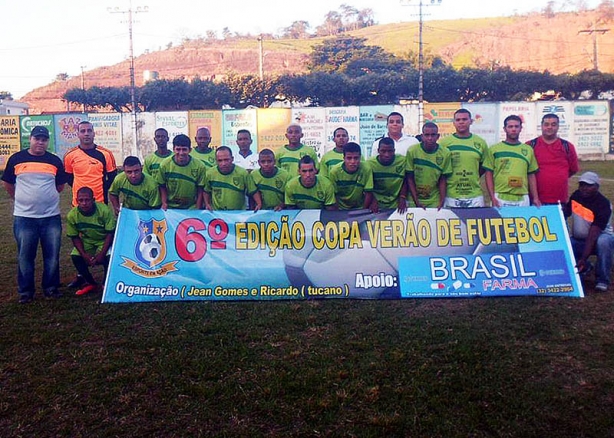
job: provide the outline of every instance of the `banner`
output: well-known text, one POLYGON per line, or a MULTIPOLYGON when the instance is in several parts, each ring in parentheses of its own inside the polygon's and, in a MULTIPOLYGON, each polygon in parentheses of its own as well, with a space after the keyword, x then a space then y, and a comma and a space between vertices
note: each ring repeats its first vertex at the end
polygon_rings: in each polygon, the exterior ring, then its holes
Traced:
POLYGON ((222 144, 231 148, 234 155, 238 154, 238 147, 236 143, 237 132, 242 129, 246 129, 251 132, 252 140, 251 151, 259 151, 258 139, 257 110, 255 109, 243 109, 241 110, 224 110, 222 114, 223 130, 222 144))
POLYGON ((574 118, 573 111, 573 102, 557 101, 548 101, 546 102, 536 102, 536 137, 541 135, 541 118, 547 114, 556 114, 559 118, 559 125, 558 136, 574 143, 572 139, 573 132, 571 128, 573 125, 574 118))
POLYGON ((360 144, 362 148, 362 155, 366 157, 370 157, 373 143, 376 139, 387 134, 387 115, 393 111, 393 105, 381 105, 379 106, 360 106, 360 144))
MULTIPOLYGON (((189 135, 188 116, 188 111, 174 111, 170 112, 155 112, 155 129, 162 128, 168 130, 169 142, 172 145, 173 138, 180 134, 189 135)), ((194 142, 193 138, 191 142, 194 142)), ((172 146, 168 147, 172 149, 172 146)))
POLYGON ((336 147, 333 141, 333 133, 335 129, 342 127, 348 130, 349 142, 353 142, 358 143, 360 135, 360 114, 359 107, 355 106, 351 106, 347 107, 332 107, 326 108, 326 142, 322 151, 322 155, 336 147))
POLYGON ((574 102, 573 107, 574 118, 573 123, 574 133, 573 142, 577 149, 578 154, 597 153, 607 153, 609 149, 609 135, 610 121, 609 106, 607 101, 588 101, 584 102, 574 102))
POLYGON ((583 297, 583 290, 575 269, 565 222, 558 206, 545 207, 436 210, 411 209, 405 214, 389 211, 372 214, 368 211, 334 212, 316 210, 215 212, 175 210, 121 211, 116 236, 123 236, 114 243, 102 302, 186 301, 203 300, 252 300, 342 298, 381 299, 425 297, 481 297, 519 295, 583 297))
MULTIPOLYGON (((222 110, 196 110, 188 112, 189 132, 189 136, 194 144, 197 131, 200 128, 208 128, 212 138, 210 146, 215 147, 222 145, 222 110)), ((168 148, 172 148, 170 144, 168 148)))
POLYGON ((454 123, 454 112, 461 108, 461 104, 457 102, 453 102, 451 103, 425 103, 424 108, 424 122, 432 122, 437 124, 439 128, 439 132, 442 137, 453 134, 455 131, 454 123))
POLYGON ((501 102, 499 105, 499 141, 503 141, 506 137, 503 127, 503 123, 506 118, 511 115, 518 115, 522 121, 522 130, 519 139, 523 143, 538 136, 536 117, 536 104, 533 102, 501 102))
POLYGON ((64 114, 54 115, 55 145, 56 154, 60 157, 63 157, 68 150, 79 145, 78 132, 78 124, 82 121, 87 120, 87 114, 64 114))
POLYGON ((53 119, 53 115, 27 115, 25 116, 20 116, 21 149, 28 149, 30 146, 30 142, 31 130, 36 126, 44 126, 49 130, 50 136, 47 150, 52 153, 55 153, 55 133, 53 119))
POLYGON ((124 154, 122 140, 122 122, 120 113, 88 113, 88 119, 93 125, 95 133, 95 143, 110 150, 114 155, 117 165, 122 165, 124 158, 130 154, 124 154))
POLYGON ((298 123, 302 128, 303 135, 302 143, 307 146, 312 147, 320 158, 324 155, 326 146, 326 112, 325 108, 294 108, 292 111, 292 123, 298 123))
POLYGON ((288 108, 266 108, 257 110, 257 132, 252 132, 252 138, 257 135, 257 149, 252 145, 252 151, 256 152, 265 149, 269 149, 275 152, 279 148, 288 143, 285 136, 286 130, 291 122, 291 110, 288 108))
POLYGON ((4 170, 9 157, 20 150, 20 141, 19 116, 17 115, 12 116, 2 115, 0 118, 0 170, 4 170))
MULTIPOLYGON (((134 116, 130 113, 122 113, 122 131, 123 149, 127 155, 134 155, 139 157, 143 161, 146 156, 154 152, 157 148, 154 139, 154 133, 156 128, 155 124, 156 122, 154 113, 142 112, 144 113, 137 113, 136 128, 138 136, 138 143, 135 139, 135 135, 134 116)), ((168 145, 169 149, 172 149, 172 137, 168 145)))
POLYGON ((483 138, 488 145, 492 145, 502 140, 499 136, 499 129, 498 104, 494 103, 463 103, 461 107, 471 112, 473 122, 471 128, 471 132, 483 138))

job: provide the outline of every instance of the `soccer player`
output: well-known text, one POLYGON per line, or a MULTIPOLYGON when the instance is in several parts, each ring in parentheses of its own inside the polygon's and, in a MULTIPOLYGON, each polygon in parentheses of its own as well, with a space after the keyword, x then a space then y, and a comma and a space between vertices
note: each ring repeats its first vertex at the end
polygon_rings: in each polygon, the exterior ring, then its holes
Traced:
POLYGON ((239 151, 238 155, 233 160, 234 164, 245 169, 249 172, 259 168, 259 156, 250 149, 252 143, 252 139, 250 131, 245 129, 240 129, 237 133, 236 141, 239 151))
POLYGON ((168 143, 169 139, 167 130, 163 128, 159 128, 155 130, 154 137, 154 141, 157 146, 157 150, 145 158, 143 171, 155 179, 159 170, 161 162, 172 155, 172 151, 168 149, 168 143))
MULTIPOLYGON (((397 112, 391 112, 387 118, 387 132, 385 136, 394 140, 396 153, 405 156, 410 147, 418 143, 418 140, 414 137, 403 134, 404 122, 403 116, 397 112)), ((374 141, 371 151, 371 157, 376 156, 379 145, 379 140, 384 137, 380 137, 374 141)))
POLYGON ((285 207, 284 200, 286 183, 289 179, 289 175, 286 171, 275 166, 275 156, 272 150, 268 149, 263 149, 259 154, 259 168, 250 173, 250 176, 262 198, 262 209, 280 211, 285 207))
POLYGON ((58 298, 62 296, 58 289, 60 282, 60 272, 59 263, 61 239, 60 193, 63 189, 67 179, 61 159, 47 151, 49 140, 49 132, 45 126, 35 126, 31 132, 29 149, 20 151, 10 156, 2 176, 3 185, 13 201, 13 232, 17 244, 18 274, 17 278, 19 299, 19 303, 26 304, 34 299, 35 291, 35 272, 36 258, 39 241, 42 249, 43 265, 42 286, 45 297, 58 298))
POLYGON ((78 136, 80 144, 67 152, 64 157, 64 162, 65 170, 68 175, 68 183, 72 186, 73 196, 72 205, 77 206, 77 193, 80 188, 86 186, 92 189, 97 202, 108 203, 108 190, 117 173, 115 159, 111 151, 94 143, 95 133, 93 126, 89 121, 83 121, 78 124, 78 136))
POLYGON ((378 149, 378 155, 370 158, 367 162, 373 173, 373 200, 370 208, 373 212, 377 212, 381 209, 391 209, 396 208, 400 213, 404 213, 407 208, 407 196, 408 190, 405 177, 406 173, 406 157, 395 153, 395 141, 387 136, 379 140, 378 149))
POLYGON ((338 210, 335 199, 334 189, 330 181, 326 177, 318 176, 314 160, 311 156, 304 156, 300 159, 299 166, 299 175, 293 178, 286 184, 285 199, 286 207, 290 209, 315 209, 338 210))
POLYGON ((349 142, 343 146, 343 162, 331 169, 329 178, 335 190, 336 200, 340 210, 365 209, 371 207, 373 198, 373 173, 370 167, 364 163, 361 163, 361 147, 357 143, 349 142))
POLYGON ((537 206, 541 205, 537 190, 535 174, 539 168, 531 146, 520 142, 519 137, 522 127, 522 121, 518 115, 509 115, 504 121, 505 140, 492 146, 488 150, 483 166, 486 171, 485 176, 486 185, 492 202, 493 207, 510 206, 530 206, 529 192, 533 200, 533 204, 537 206))
POLYGON ((225 146, 221 146, 216 149, 217 166, 207 171, 206 185, 204 191, 204 200, 205 206, 209 211, 218 210, 246 210, 246 195, 252 197, 254 201, 254 211, 258 211, 262 206, 262 199, 253 181, 246 170, 234 164, 231 148, 225 146))
POLYGON ((407 154, 406 170, 408 186, 416 207, 423 208, 434 208, 441 209, 445 201, 447 184, 446 180, 452 173, 449 150, 439 146, 437 142, 439 138, 438 127, 435 123, 427 122, 422 129, 422 142, 411 147, 407 154))
POLYGON ((124 207, 135 210, 143 210, 160 208, 161 204, 158 185, 152 176, 143 173, 143 168, 138 157, 132 156, 127 156, 123 163, 123 173, 119 174, 113 182, 109 191, 109 195, 110 201, 116 215, 119 214, 120 206, 120 194, 122 199, 122 203, 124 207))
POLYGON ((204 163, 208 170, 216 165, 216 161, 215 150, 209 146, 212 140, 210 132, 208 128, 202 127, 197 130, 195 139, 196 143, 196 147, 192 149, 190 153, 193 157, 197 158, 204 163))
POLYGON ((541 204, 555 204, 567 202, 568 194, 569 178, 579 171, 578 159, 574 145, 558 136, 559 124, 559 117, 555 114, 545 114, 541 122, 541 136, 531 140, 526 143, 532 146, 539 169, 535 175, 538 195, 541 204))
POLYGON ((164 211, 168 208, 179 209, 202 209, 203 203, 203 199, 202 195, 205 182, 206 167, 201 161, 190 156, 191 143, 190 138, 183 134, 178 134, 173 140, 173 147, 174 155, 166 159, 161 163, 159 173, 156 180, 159 186, 161 202, 161 207, 164 211))
POLYGON ((472 123, 471 112, 465 109, 459 109, 454 114, 454 121, 455 133, 442 139, 439 143, 441 147, 450 150, 452 173, 447 180, 447 194, 444 205, 445 207, 454 208, 485 207, 483 192, 480 183, 480 178, 484 171, 482 167, 488 146, 483 138, 470 132, 470 127, 472 123))
POLYGON ((347 130, 341 127, 336 129, 333 134, 333 142, 335 143, 335 147, 331 150, 323 155, 320 161, 319 175, 328 177, 331 169, 336 165, 343 162, 344 159, 343 148, 349 141, 349 136, 347 130))
POLYGON ((292 124, 288 126, 285 136, 288 140, 288 144, 279 149, 276 154, 276 161, 279 167, 287 171, 292 176, 297 176, 299 172, 299 162, 302 157, 309 155, 312 159, 317 172, 318 168, 318 160, 316 152, 310 147, 303 145, 301 141, 303 134, 301 126, 297 124, 292 124))
POLYGON ((85 280, 85 284, 77 291, 75 295, 84 295, 97 289, 98 285, 88 268, 98 265, 102 265, 106 273, 110 259, 109 251, 112 243, 116 224, 115 216, 107 205, 95 201, 92 189, 88 187, 81 187, 77 193, 77 206, 68 213, 66 222, 67 226, 67 236, 72 239, 74 248, 71 254, 71 258, 80 276, 85 280))

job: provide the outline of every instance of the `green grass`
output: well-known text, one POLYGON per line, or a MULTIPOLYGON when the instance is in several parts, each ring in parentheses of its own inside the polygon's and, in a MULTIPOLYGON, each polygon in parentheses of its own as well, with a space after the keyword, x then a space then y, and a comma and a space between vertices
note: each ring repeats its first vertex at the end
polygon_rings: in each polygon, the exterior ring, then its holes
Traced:
MULTIPOLYGON (((602 437, 614 435, 614 337, 614 301, 611 294, 594 294, 589 286, 585 299, 545 298, 512 298, 460 300, 253 302, 216 302, 101 305, 98 296, 75 297, 69 294, 56 302, 39 299, 29 306, 18 306, 15 288, 15 253, 10 224, 10 205, 4 192, 0 197, 0 206, 7 220, 2 232, 0 308, 0 436, 219 436, 514 437, 602 437)), ((614 178, 614 166, 610 163, 582 163, 583 170, 595 169, 605 178, 614 178)), ((69 281, 73 272, 68 256, 69 244, 64 242, 63 279, 69 281)), ((603 191, 614 200, 614 181, 603 181, 603 191)), ((63 197, 64 209, 68 208, 68 192, 63 197)))

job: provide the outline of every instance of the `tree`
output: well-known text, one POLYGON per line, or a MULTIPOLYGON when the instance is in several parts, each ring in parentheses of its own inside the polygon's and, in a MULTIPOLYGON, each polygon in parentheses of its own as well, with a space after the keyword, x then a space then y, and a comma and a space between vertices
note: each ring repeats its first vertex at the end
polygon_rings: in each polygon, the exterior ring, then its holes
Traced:
POLYGON ((353 61, 364 59, 378 60, 378 62, 391 62, 395 59, 393 55, 387 52, 379 46, 369 46, 365 44, 366 38, 347 37, 343 36, 332 39, 328 39, 320 44, 314 46, 309 58, 310 60, 308 67, 310 71, 335 72, 345 72, 349 64, 353 61))
POLYGON ((555 5, 555 1, 553 0, 549 0, 546 5, 543 9, 543 13, 546 18, 553 18, 555 15, 555 11, 554 9, 555 5))
POLYGON ((316 34, 319 36, 331 36, 336 35, 343 31, 343 24, 341 15, 335 11, 329 11, 325 16, 325 20, 323 24, 316 29, 316 34))
POLYGON ((283 38, 300 39, 307 39, 310 35, 308 30, 310 26, 307 21, 302 20, 300 21, 295 21, 288 27, 284 29, 283 34, 283 38))
POLYGON ((7 91, 0 91, 0 100, 13 100, 13 98, 12 93, 11 93, 7 91))
POLYGON ((359 27, 362 28, 372 26, 375 24, 373 9, 367 8, 359 11, 358 16, 358 21, 360 25, 359 27))
POLYGON ((58 73, 56 76, 55 80, 58 81, 64 81, 68 80, 69 76, 67 73, 58 73))
POLYGON ((95 86, 88 89, 74 88, 67 90, 62 97, 65 100, 70 103, 75 103, 79 105, 84 105, 93 108, 104 110, 112 109, 117 112, 130 111, 130 91, 129 87, 101 87, 95 86))
POLYGON ((596 9, 598 16, 598 21, 602 23, 606 23, 614 20, 614 0, 602 0, 596 9))
POLYGON ((346 4, 342 4, 340 7, 341 11, 341 14, 343 18, 343 28, 345 31, 350 30, 354 30, 358 28, 357 24, 358 20, 357 20, 359 13, 358 9, 350 5, 346 4))

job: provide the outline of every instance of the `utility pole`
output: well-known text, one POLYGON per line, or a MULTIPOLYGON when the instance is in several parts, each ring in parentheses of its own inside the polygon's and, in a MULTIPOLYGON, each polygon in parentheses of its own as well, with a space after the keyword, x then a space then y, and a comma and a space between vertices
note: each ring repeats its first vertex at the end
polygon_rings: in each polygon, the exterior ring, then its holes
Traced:
POLYGON ((598 54, 597 33, 602 35, 608 32, 611 29, 595 29, 595 22, 590 29, 586 29, 578 31, 578 34, 588 34, 592 35, 593 39, 593 68, 595 71, 599 71, 598 58, 598 54))
MULTIPOLYGON (((84 68, 86 68, 86 66, 80 66, 81 70, 81 87, 84 92, 84 96, 85 94, 85 85, 84 72, 84 68)), ((86 113, 86 109, 85 100, 82 105, 82 113, 86 113)))
MULTIPOLYGON (((418 12, 419 20, 419 44, 418 67, 419 73, 418 94, 419 128, 420 130, 424 122, 424 66, 423 43, 423 16, 424 18, 423 8, 427 6, 433 6, 441 4, 442 0, 418 0, 419 14, 418 12)), ((401 0, 401 4, 405 6, 411 5, 411 0, 401 0)))
POLYGON ((263 81, 264 77, 264 72, 263 63, 264 59, 263 48, 263 39, 262 35, 258 35, 259 49, 259 75, 260 81, 263 81))
POLYGON ((135 92, 135 76, 134 61, 133 38, 133 14, 148 12, 148 6, 138 7, 135 9, 132 8, 132 0, 130 0, 128 10, 121 10, 117 7, 107 9, 109 13, 115 13, 128 14, 129 46, 130 68, 130 90, 132 114, 133 121, 132 122, 134 143, 133 146, 134 149, 132 154, 137 155, 139 140, 137 108, 135 92))

